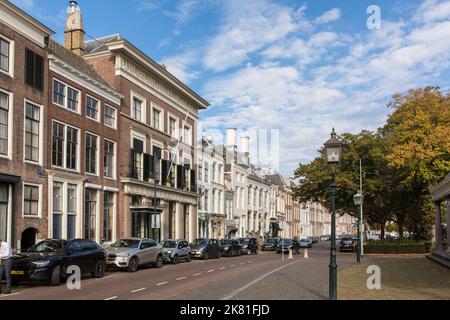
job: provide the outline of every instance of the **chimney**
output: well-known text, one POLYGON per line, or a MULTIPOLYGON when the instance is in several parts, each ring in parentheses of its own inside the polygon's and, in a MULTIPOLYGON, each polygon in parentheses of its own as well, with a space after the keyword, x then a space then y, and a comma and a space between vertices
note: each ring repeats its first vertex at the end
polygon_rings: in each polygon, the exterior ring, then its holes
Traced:
POLYGON ((249 156, 249 149, 250 137, 246 136, 240 138, 241 142, 241 152, 245 153, 244 154, 244 160, 246 165, 249 165, 250 161, 249 156))
POLYGON ((71 51, 79 56, 83 55, 85 51, 84 42, 84 33, 81 12, 80 8, 76 1, 70 1, 69 6, 67 10, 66 27, 65 32, 65 48, 71 51))
POLYGON ((236 128, 228 128, 227 131, 226 142, 227 146, 237 147, 236 146, 236 128))

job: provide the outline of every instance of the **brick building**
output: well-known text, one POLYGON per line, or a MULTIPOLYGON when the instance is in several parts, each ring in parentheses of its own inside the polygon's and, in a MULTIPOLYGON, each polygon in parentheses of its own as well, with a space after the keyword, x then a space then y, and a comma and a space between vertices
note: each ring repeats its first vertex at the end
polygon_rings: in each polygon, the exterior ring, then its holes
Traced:
POLYGON ((15 248, 26 248, 33 244, 37 239, 47 237, 47 204, 44 198, 48 191, 47 180, 44 167, 48 160, 45 150, 47 126, 46 122, 47 104, 50 89, 46 80, 48 75, 47 45, 50 37, 54 32, 12 4, 8 1, 0 1, 0 237, 9 242, 15 248))

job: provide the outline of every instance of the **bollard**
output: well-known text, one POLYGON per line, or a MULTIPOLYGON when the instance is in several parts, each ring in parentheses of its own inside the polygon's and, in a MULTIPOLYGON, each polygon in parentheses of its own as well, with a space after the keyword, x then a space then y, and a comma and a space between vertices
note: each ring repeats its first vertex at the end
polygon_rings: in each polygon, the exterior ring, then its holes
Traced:
POLYGON ((308 258, 308 249, 305 249, 304 252, 304 258, 308 258))
POLYGON ((293 259, 293 253, 292 249, 289 249, 289 254, 288 259, 293 259))

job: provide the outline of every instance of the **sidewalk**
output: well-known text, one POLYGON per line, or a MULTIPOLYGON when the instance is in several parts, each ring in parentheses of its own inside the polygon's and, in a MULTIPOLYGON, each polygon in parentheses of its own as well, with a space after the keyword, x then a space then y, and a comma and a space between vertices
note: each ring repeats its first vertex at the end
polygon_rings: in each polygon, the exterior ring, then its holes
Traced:
POLYGON ((388 255, 379 256, 372 255, 363 257, 363 264, 350 267, 338 273, 338 299, 343 300, 377 300, 381 299, 392 300, 433 300, 450 299, 450 270, 431 261, 422 255, 388 255), (368 290, 366 282, 371 274, 366 273, 368 265, 376 265, 380 267, 381 275, 381 289, 376 289, 368 290))

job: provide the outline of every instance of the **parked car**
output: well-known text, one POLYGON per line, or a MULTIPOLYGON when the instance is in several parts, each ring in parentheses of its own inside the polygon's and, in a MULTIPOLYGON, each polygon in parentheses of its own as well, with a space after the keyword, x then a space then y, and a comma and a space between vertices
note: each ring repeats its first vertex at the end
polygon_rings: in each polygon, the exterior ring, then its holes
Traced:
POLYGON ((16 254, 13 258, 11 273, 12 279, 15 283, 26 280, 33 280, 46 282, 51 285, 59 285, 61 280, 66 278, 72 274, 67 272, 67 268, 73 264, 79 267, 82 275, 90 274, 98 278, 103 277, 106 267, 106 251, 100 245, 95 242, 90 240, 79 239, 69 240, 49 239, 41 241, 30 248, 24 253, 16 254))
POLYGON ((355 245, 352 239, 353 238, 347 237, 343 237, 340 242, 340 252, 347 251, 355 252, 355 245))
POLYGON ((275 251, 277 247, 278 243, 281 240, 278 238, 268 238, 263 244, 261 247, 261 250, 264 251, 275 251))
POLYGON ((304 238, 299 241, 299 243, 301 248, 312 248, 312 242, 308 239, 304 238))
POLYGON ((181 239, 176 240, 168 239, 164 239, 161 244, 163 247, 163 261, 168 262, 173 264, 177 264, 180 259, 190 262, 191 258, 190 251, 191 253, 191 248, 187 240, 181 239))
POLYGON ((248 238, 239 238, 238 240, 240 244, 242 249, 242 253, 245 254, 251 253, 256 254, 258 253, 258 243, 256 238, 250 238, 246 237, 248 238))
POLYGON ((316 243, 314 241, 314 237, 310 236, 306 238, 307 240, 311 242, 311 244, 316 243))
POLYGON ((223 239, 221 240, 220 241, 220 245, 221 251, 223 256, 238 256, 242 254, 241 247, 238 241, 236 240, 227 239, 223 239))
POLYGON ((320 237, 320 241, 330 241, 330 236, 328 235, 324 235, 320 237))
POLYGON ((277 253, 288 252, 292 249, 292 252, 298 254, 300 251, 300 244, 298 240, 294 239, 287 239, 285 238, 280 241, 277 247, 277 253))
POLYGON ((114 268, 125 269, 129 272, 136 272, 139 266, 152 264, 155 268, 161 268, 163 261, 163 250, 162 246, 152 239, 144 238, 124 238, 118 240, 106 248, 107 254, 107 267, 114 268))
POLYGON ((219 243, 216 239, 204 238, 197 238, 190 244, 191 250, 191 257, 201 258, 205 260, 212 258, 220 258, 222 255, 219 243))

